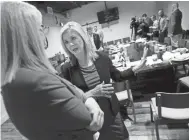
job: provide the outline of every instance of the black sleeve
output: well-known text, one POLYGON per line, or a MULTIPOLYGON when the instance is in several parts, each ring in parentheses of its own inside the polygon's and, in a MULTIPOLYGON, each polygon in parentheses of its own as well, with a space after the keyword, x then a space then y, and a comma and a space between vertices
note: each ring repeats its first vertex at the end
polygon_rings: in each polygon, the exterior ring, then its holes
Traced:
MULTIPOLYGON (((37 83, 37 85, 35 89, 34 90, 36 94, 37 99, 35 100, 39 100, 41 102, 42 106, 46 107, 49 113, 49 115, 52 115, 57 118, 58 122, 59 122, 58 126, 65 129, 71 129, 73 130, 86 128, 90 123, 92 119, 90 113, 83 102, 82 99, 80 99, 69 90, 65 84, 61 82, 58 78, 52 75, 43 75, 45 76, 41 76, 37 83)), ((72 87, 68 87, 70 88, 74 88, 74 86, 72 87)))
POLYGON ((172 29, 172 33, 174 33, 176 29, 176 23, 177 13, 174 12, 171 18, 172 29))
POLYGON ((71 81, 70 73, 71 65, 69 62, 64 63, 61 67, 61 74, 59 76, 68 80, 69 81, 71 81))
POLYGON ((110 58, 108 58, 109 60, 109 64, 110 68, 109 66, 111 78, 115 81, 117 82, 125 80, 128 80, 134 77, 134 73, 131 68, 128 69, 122 72, 121 72, 118 70, 116 68, 112 63, 112 60, 111 62, 110 58))

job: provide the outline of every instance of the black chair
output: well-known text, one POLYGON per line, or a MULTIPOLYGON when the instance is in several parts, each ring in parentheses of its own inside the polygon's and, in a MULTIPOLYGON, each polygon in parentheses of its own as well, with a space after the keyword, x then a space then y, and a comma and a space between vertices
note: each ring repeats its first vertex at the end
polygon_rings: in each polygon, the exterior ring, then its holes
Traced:
POLYGON ((114 41, 117 46, 117 42, 123 43, 122 42, 122 40, 120 39, 118 39, 114 41))
POLYGON ((186 89, 187 87, 189 91, 189 76, 185 76, 187 77, 180 78, 178 81, 177 88, 177 93, 179 93, 182 86, 186 87, 186 89))
POLYGON ((130 42, 130 37, 125 37, 127 38, 123 38, 123 43, 127 43, 130 42))
POLYGON ((110 45, 114 45, 114 42, 112 41, 108 41, 110 42, 107 42, 108 47, 110 45))
POLYGON ((155 124, 155 127, 157 140, 160 140, 159 133, 158 125, 165 124, 173 124, 178 123, 182 124, 185 123, 189 123, 189 92, 185 93, 173 93, 157 92, 156 95, 156 97, 151 99, 150 111, 151 113, 151 119, 152 123, 154 120, 155 124))

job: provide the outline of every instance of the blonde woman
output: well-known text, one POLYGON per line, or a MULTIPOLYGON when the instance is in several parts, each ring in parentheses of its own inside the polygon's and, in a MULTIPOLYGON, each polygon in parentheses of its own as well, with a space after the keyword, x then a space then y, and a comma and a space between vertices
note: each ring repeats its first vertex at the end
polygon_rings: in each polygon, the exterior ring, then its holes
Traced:
POLYGON ((55 71, 46 57, 44 50, 45 46, 41 34, 42 14, 33 6, 24 2, 2 2, 1 7, 1 81, 2 94, 6 109, 11 120, 21 134, 30 140, 71 140, 75 139, 80 140, 93 140, 93 134, 103 126, 104 114, 96 102, 93 98, 87 98, 80 89, 77 88, 68 81, 57 76, 55 71))
POLYGON ((62 75, 68 80, 81 89, 85 92, 86 96, 96 98, 96 100, 105 114, 104 123, 103 128, 99 131, 100 135, 99 140, 126 140, 129 136, 128 132, 122 120, 119 112, 118 99, 114 93, 114 89, 111 83, 110 84, 110 79, 113 79, 115 81, 122 81, 134 77, 134 72, 142 67, 145 63, 145 58, 147 53, 147 49, 145 47, 144 54, 144 58, 139 65, 133 68, 127 70, 123 72, 118 71, 112 64, 111 60, 104 53, 97 51, 96 53, 94 50, 90 39, 82 28, 81 25, 75 22, 69 22, 61 29, 61 35, 62 45, 64 49, 70 57, 70 63, 66 63, 66 64, 62 66, 62 75))

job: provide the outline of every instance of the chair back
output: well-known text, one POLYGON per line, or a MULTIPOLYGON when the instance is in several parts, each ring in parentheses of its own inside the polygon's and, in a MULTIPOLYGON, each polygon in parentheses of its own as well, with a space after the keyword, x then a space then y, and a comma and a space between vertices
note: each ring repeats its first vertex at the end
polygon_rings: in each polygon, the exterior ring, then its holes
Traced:
POLYGON ((108 41, 110 42, 107 42, 108 47, 109 45, 113 45, 115 43, 112 41, 108 41))
POLYGON ((130 37, 125 37, 127 38, 123 38, 123 43, 127 43, 130 42, 130 37))
POLYGON ((181 39, 178 41, 178 45, 181 49, 182 48, 186 47, 186 40, 185 39, 181 39))
POLYGON ((121 82, 117 82, 113 83, 113 85, 115 92, 120 92, 126 90, 126 86, 125 81, 121 82))
POLYGON ((104 42, 103 45, 104 48, 107 47, 107 42, 104 42))
POLYGON ((116 41, 115 39, 115 43, 117 46, 117 42, 123 43, 122 42, 122 40, 121 39, 117 39, 116 41))
POLYGON ((164 44, 169 45, 167 46, 171 45, 171 41, 170 37, 165 37, 164 40, 164 44))
POLYGON ((188 48, 189 50, 189 39, 185 40, 186 42, 186 48, 188 48))
POLYGON ((172 93, 158 92, 160 93, 155 93, 157 94, 156 101, 156 105, 158 106, 170 108, 189 108, 189 92, 183 93, 172 93))
POLYGON ((130 88, 130 85, 129 80, 128 80, 121 82, 117 82, 113 83, 114 89, 116 94, 117 93, 123 91, 125 91, 126 89, 128 98, 129 99, 132 101, 133 101, 132 92, 130 88))

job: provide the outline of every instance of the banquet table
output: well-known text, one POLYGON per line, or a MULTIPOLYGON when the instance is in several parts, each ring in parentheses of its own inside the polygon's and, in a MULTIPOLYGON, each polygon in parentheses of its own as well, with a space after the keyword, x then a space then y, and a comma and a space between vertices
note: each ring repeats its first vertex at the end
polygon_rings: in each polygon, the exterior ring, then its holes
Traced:
MULTIPOLYGON (((175 68, 179 65, 189 64, 189 58, 188 58, 185 60, 172 61, 164 60, 166 58, 162 58, 166 51, 162 51, 160 50, 159 52, 157 60, 152 63, 154 64, 150 64, 150 63, 146 65, 138 71, 135 72, 135 78, 130 80, 132 90, 140 91, 142 93, 147 94, 145 93, 164 92, 174 92, 176 91, 175 76, 175 68), (159 55, 160 53, 160 57, 159 55)), ((122 67, 122 63, 117 60, 115 60, 114 58, 113 63, 117 68, 118 70, 122 71, 134 66, 141 62, 139 60, 131 62, 130 63, 130 64, 124 67, 122 67)), ((152 45, 150 49, 151 50, 150 54, 148 56, 149 58, 153 56, 154 54, 154 50, 152 45)), ((113 57, 117 59, 120 58, 116 56, 116 54, 113 55, 116 57, 113 57)), ((172 54, 176 53, 172 51, 171 54, 172 54)), ((170 55, 167 52, 168 56, 170 55)))
MULTIPOLYGON (((139 91, 144 94, 148 93, 163 92, 161 91, 168 92, 174 92, 176 87, 174 81, 174 69, 172 65, 170 63, 166 62, 165 63, 161 63, 161 64, 154 67, 152 66, 145 66, 138 71, 135 72, 135 78, 131 79, 130 78, 131 88, 132 90, 139 91)), ((127 69, 128 68, 119 67, 118 70, 122 71, 127 69)))

